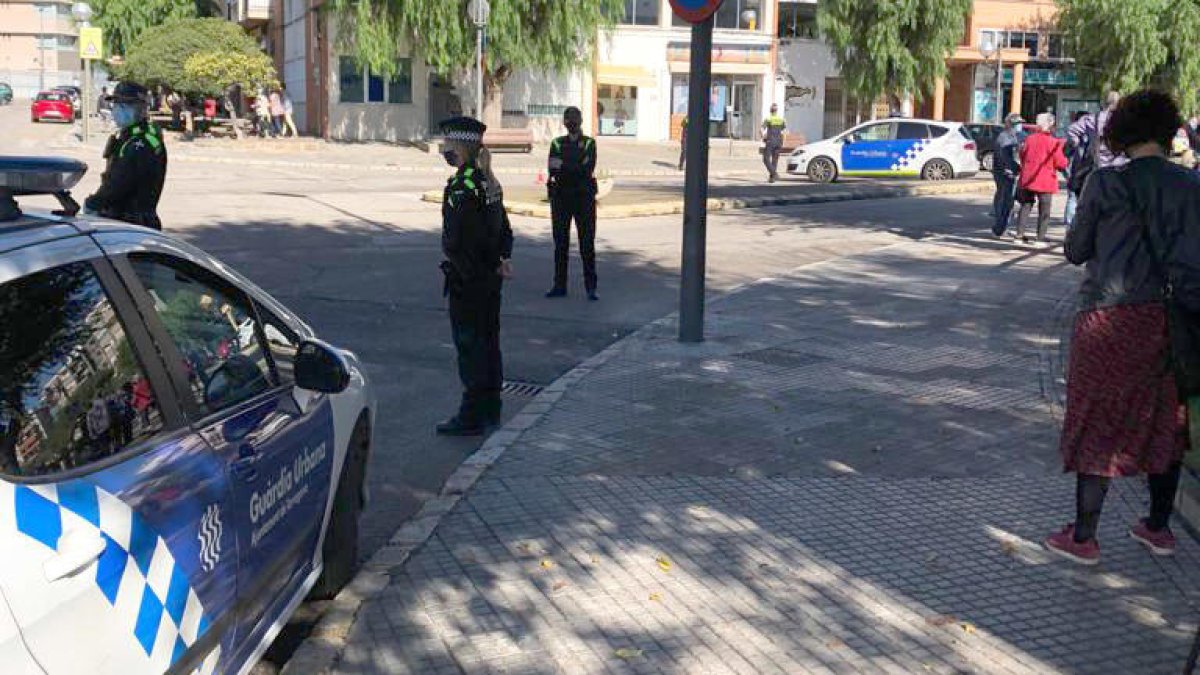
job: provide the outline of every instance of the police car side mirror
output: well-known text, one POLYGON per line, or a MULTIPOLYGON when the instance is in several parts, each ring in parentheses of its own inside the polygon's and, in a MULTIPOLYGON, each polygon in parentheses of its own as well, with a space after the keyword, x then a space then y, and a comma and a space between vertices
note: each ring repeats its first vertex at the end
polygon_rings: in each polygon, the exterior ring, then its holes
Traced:
POLYGON ((309 339, 300 345, 293 362, 295 383, 298 388, 321 393, 332 394, 341 393, 349 387, 351 377, 349 364, 339 351, 322 341, 309 339))

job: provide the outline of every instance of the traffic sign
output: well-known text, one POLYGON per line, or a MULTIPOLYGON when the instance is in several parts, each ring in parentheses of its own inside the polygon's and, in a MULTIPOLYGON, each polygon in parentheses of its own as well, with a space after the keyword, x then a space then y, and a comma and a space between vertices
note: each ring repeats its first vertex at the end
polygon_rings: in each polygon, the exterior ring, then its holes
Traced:
POLYGON ((694 24, 703 22, 716 12, 725 0, 669 0, 675 14, 686 21, 694 24))
POLYGON ((79 28, 79 51, 81 59, 90 60, 101 59, 103 54, 102 35, 102 29, 99 27, 88 26, 79 28))

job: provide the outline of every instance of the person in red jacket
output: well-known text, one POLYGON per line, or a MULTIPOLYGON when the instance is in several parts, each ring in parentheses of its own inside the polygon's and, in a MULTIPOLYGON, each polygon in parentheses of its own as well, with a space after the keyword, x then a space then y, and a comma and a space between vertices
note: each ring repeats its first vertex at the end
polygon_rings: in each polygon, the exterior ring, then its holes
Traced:
POLYGON ((1026 138, 1020 152, 1021 166, 1016 200, 1021 204, 1017 225, 1017 239, 1027 243, 1031 241, 1025 234, 1025 224, 1036 200, 1038 206, 1038 219, 1037 238, 1039 242, 1045 240, 1054 194, 1059 191, 1058 172, 1067 170, 1068 161, 1064 151, 1065 142, 1052 136, 1049 131, 1055 126, 1054 114, 1044 113, 1038 115, 1035 132, 1026 138))

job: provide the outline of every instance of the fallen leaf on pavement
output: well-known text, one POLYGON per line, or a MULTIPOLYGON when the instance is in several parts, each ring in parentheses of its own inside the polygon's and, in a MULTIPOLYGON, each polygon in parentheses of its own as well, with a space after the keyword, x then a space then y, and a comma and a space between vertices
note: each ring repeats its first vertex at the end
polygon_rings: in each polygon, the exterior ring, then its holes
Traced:
POLYGON ((942 615, 929 616, 925 618, 926 623, 932 626, 944 626, 955 623, 957 622, 957 618, 951 615, 942 614, 942 615))
POLYGON ((625 660, 630 660, 642 656, 644 650, 635 648, 619 648, 613 653, 619 658, 625 660))
POLYGON ((963 631, 969 634, 974 634, 976 631, 976 627, 972 624, 968 622, 965 622, 961 624, 963 631))
POLYGON ((670 571, 672 564, 669 559, 664 556, 660 555, 656 560, 660 568, 665 572, 670 571))
POLYGON ((552 586, 552 591, 557 591, 561 590, 567 586, 567 583, 564 581, 559 581, 552 586))
POLYGON ((599 564, 599 560, 598 556, 592 555, 590 559, 592 564, 599 564))
POLYGON ((540 565, 543 569, 547 569, 552 568, 554 564, 551 560, 547 559, 543 559, 540 563, 540 565))
POLYGON ((652 593, 649 597, 650 600, 656 602, 662 602, 662 597, 660 593, 652 593))
POLYGON ((826 643, 829 648, 834 649, 840 649, 845 647, 846 645, 843 641, 837 638, 833 638, 826 643))

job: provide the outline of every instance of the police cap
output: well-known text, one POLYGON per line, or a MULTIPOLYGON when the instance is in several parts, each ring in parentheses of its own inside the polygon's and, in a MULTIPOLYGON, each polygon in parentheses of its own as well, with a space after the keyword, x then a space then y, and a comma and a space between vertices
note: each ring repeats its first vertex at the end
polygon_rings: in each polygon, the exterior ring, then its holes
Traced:
POLYGON ((442 135, 448 140, 455 140, 478 144, 482 142, 483 135, 487 128, 483 123, 471 117, 459 116, 443 120, 439 126, 442 135))
POLYGON ((132 82, 120 82, 115 88, 112 94, 106 97, 106 100, 116 103, 133 103, 148 104, 149 97, 146 88, 139 84, 132 82))

